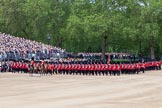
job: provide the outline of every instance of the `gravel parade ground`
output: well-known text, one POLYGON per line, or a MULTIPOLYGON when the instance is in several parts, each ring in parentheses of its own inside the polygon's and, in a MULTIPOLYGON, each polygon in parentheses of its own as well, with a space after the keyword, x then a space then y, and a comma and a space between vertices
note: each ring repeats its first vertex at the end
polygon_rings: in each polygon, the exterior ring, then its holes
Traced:
POLYGON ((13 73, 0 73, 0 108, 162 108, 162 70, 158 71, 147 71, 143 73, 131 75, 111 76, 94 76, 72 75, 50 75, 44 76, 34 75, 33 77, 29 77, 29 74, 13 73))

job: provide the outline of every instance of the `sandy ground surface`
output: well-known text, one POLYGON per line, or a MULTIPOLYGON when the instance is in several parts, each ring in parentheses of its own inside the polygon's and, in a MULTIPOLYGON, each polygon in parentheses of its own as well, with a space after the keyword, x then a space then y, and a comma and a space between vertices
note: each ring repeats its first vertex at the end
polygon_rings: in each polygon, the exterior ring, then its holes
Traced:
POLYGON ((149 71, 145 73, 141 73, 138 75, 133 75, 111 76, 95 76, 59 75, 46 76, 38 77, 40 76, 31 77, 27 74, 0 73, 0 108, 162 108, 162 71, 149 71))

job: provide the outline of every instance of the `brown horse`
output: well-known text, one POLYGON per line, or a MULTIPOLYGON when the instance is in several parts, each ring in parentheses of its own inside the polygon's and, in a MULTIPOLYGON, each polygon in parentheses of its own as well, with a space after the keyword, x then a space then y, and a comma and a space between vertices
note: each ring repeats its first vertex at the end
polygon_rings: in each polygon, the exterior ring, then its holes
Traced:
POLYGON ((46 70, 45 66, 46 68, 46 64, 41 64, 40 67, 40 74, 45 75, 47 74, 46 70))
POLYGON ((47 75, 49 73, 48 64, 42 64, 38 65, 33 65, 35 66, 29 65, 28 68, 30 77, 31 75, 32 77, 34 73, 39 74, 41 75, 39 76, 43 75, 47 75))
POLYGON ((40 74, 41 76, 41 67, 37 65, 33 65, 29 64, 28 69, 30 77, 31 76, 33 76, 33 74, 40 74))
POLYGON ((44 71, 47 76, 48 73, 48 64, 45 64, 44 67, 44 71))
POLYGON ((52 72, 49 71, 49 64, 45 64, 41 66, 42 73, 45 75, 50 74, 52 75, 52 72))
POLYGON ((34 72, 34 66, 30 64, 28 66, 29 76, 33 76, 34 72))

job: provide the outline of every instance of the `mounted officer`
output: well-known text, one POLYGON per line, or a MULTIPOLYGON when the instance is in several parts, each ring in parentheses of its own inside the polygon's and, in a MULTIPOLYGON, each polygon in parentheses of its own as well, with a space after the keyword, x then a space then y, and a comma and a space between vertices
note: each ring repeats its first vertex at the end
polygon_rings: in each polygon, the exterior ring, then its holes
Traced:
POLYGON ((34 63, 35 65, 34 58, 35 57, 32 57, 30 63, 30 67, 31 65, 34 70, 34 63))
POLYGON ((34 57, 32 57, 30 62, 29 69, 29 73, 32 77, 34 75, 32 75, 34 72, 34 66, 35 62, 34 61, 34 57))
POLYGON ((45 63, 44 59, 42 59, 41 64, 44 68, 45 63))

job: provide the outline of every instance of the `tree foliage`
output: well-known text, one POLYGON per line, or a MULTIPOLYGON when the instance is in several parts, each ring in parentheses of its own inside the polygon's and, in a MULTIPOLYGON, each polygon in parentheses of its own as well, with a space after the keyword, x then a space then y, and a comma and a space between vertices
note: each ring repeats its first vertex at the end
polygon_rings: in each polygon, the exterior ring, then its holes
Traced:
POLYGON ((49 33, 51 37, 51 45, 61 47, 73 52, 103 52, 103 54, 106 52, 127 52, 139 54, 149 55, 153 58, 155 56, 159 56, 162 52, 162 35, 161 37, 162 29, 162 0, 0 0, 0 31, 3 32, 22 37, 47 43, 47 34, 49 33))

